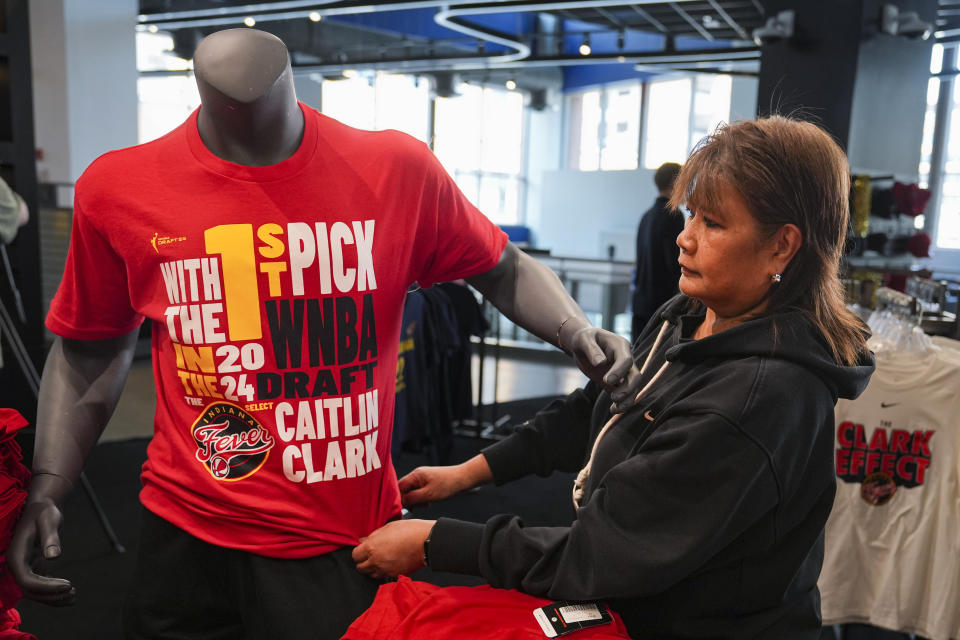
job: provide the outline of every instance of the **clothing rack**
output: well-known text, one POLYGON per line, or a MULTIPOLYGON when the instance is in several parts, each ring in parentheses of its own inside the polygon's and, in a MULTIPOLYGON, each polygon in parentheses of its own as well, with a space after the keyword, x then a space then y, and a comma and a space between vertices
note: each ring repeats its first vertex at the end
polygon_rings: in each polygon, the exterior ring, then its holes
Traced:
POLYGON ((888 311, 902 317, 919 321, 921 309, 918 299, 914 296, 885 287, 881 287, 876 291, 877 301, 876 309, 879 311, 888 311))
POLYGON ((953 313, 946 310, 949 287, 949 282, 916 277, 909 277, 906 283, 905 290, 907 294, 913 296, 917 299, 921 314, 921 323, 923 330, 929 334, 960 338, 960 320, 957 313, 953 313))
POLYGON ((484 296, 481 305, 485 316, 493 315, 489 330, 479 337, 477 352, 479 360, 477 388, 477 401, 474 407, 474 417, 470 420, 463 420, 456 424, 454 432, 459 435, 463 435, 485 440, 499 440, 505 436, 499 432, 511 418, 510 414, 498 415, 499 407, 497 399, 499 368, 501 353, 500 335, 501 327, 501 314, 484 296), (493 399, 491 405, 485 405, 483 400, 485 363, 487 352, 486 335, 491 332, 494 338, 493 349, 493 399), (489 419, 484 419, 489 408, 489 419))

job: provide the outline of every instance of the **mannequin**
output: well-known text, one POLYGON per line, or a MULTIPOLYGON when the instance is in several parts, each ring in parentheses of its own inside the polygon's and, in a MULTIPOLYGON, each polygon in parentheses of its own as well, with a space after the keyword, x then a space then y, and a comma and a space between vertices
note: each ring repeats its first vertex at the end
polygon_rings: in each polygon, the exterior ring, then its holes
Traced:
MULTIPOLYGON (((58 532, 62 519, 59 506, 72 489, 85 460, 114 409, 130 367, 137 331, 104 339, 57 338, 47 360, 41 386, 34 471, 27 502, 8 551, 8 563, 25 596, 52 605, 72 604, 76 591, 68 580, 41 576, 31 570, 28 560, 38 545, 44 559, 53 560, 62 553, 58 532)), ((305 116, 296 99, 289 56, 283 42, 271 35, 248 28, 217 32, 202 40, 195 53, 195 71, 202 103, 196 119, 196 131, 209 153, 233 165, 271 168, 294 158, 306 137, 305 116)), ((467 280, 517 324, 572 354, 585 373, 602 382, 618 405, 629 405, 638 377, 627 340, 593 327, 551 271, 507 243, 494 267, 467 280)), ((381 363, 386 370, 395 370, 396 361, 381 363)))
POLYGON ((276 164, 292 155, 300 144, 304 126, 303 117, 296 100, 292 71, 285 46, 278 38, 264 32, 246 29, 234 29, 220 32, 201 41, 195 53, 195 75, 203 107, 198 116, 198 128, 203 142, 215 155, 237 164, 259 166, 276 164), (235 71, 242 65, 246 71, 241 75, 235 71))

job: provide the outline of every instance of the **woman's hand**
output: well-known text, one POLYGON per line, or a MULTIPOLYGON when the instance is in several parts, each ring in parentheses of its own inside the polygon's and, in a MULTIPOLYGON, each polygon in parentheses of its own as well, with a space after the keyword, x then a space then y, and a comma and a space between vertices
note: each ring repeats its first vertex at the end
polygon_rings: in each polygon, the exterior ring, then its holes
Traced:
POLYGON ((424 543, 436 521, 432 520, 414 520, 393 521, 374 531, 369 536, 360 539, 360 544, 352 551, 352 558, 356 562, 358 571, 377 579, 411 574, 424 566, 424 543))
POLYGON ((406 508, 443 500, 459 492, 492 480, 492 473, 483 455, 480 454, 460 465, 431 467, 419 467, 399 480, 402 503, 406 508))

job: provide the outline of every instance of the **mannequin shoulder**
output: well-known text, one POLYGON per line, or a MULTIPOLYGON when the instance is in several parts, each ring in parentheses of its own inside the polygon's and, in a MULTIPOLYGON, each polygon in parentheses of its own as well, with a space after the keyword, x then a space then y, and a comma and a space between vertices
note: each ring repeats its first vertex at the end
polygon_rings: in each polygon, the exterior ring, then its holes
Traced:
POLYGON ((79 180, 93 182, 103 179, 115 179, 118 174, 131 176, 140 171, 154 166, 158 159, 170 152, 171 139, 178 130, 174 130, 154 140, 143 143, 105 152, 92 161, 84 171, 79 180))

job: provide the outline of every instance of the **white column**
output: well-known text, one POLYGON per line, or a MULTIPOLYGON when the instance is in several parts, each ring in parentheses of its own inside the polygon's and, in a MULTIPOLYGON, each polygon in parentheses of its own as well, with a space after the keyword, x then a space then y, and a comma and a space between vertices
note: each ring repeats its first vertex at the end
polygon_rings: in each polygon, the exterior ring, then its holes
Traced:
POLYGON ((137 144, 137 80, 135 30, 138 7, 136 0, 36 0, 30 3, 31 47, 33 71, 36 145, 43 155, 38 162, 38 177, 41 182, 73 183, 96 157, 108 151, 137 144))

